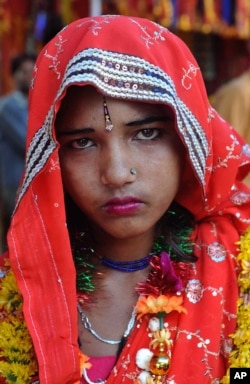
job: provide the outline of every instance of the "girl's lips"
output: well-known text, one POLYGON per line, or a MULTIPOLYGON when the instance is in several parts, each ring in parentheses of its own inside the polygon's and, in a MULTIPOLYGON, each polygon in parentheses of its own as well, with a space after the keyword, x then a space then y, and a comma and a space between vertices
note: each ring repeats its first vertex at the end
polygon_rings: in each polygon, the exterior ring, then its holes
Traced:
POLYGON ((117 215, 127 215, 132 214, 139 210, 144 204, 142 201, 136 198, 132 197, 126 197, 122 198, 114 198, 108 201, 104 206, 105 211, 110 214, 117 215))

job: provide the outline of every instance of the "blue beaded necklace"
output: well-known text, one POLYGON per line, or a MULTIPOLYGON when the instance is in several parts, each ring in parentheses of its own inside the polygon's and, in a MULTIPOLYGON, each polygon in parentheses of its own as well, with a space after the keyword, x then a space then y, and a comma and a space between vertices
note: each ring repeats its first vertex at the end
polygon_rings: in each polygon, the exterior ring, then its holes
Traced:
MULTIPOLYGON (((151 252, 147 255, 139 259, 130 261, 117 261, 98 255, 94 249, 89 245, 90 243, 88 233, 78 231, 80 232, 75 232, 72 242, 72 250, 74 262, 76 269, 76 287, 79 294, 86 300, 88 300, 89 294, 95 290, 95 287, 93 281, 94 276, 98 277, 100 274, 96 270, 93 260, 97 258, 99 259, 101 264, 113 269, 125 272, 130 272, 142 270, 150 265, 150 260, 153 255, 159 255, 163 251, 169 253, 173 261, 178 261, 178 256, 176 256, 175 251, 167 243, 164 236, 160 236, 153 245, 151 252)), ((183 228, 179 233, 181 240, 179 246, 185 254, 192 254, 192 246, 189 238, 190 232, 190 228, 183 228)))
POLYGON ((101 260, 101 264, 113 269, 118 270, 124 272, 132 272, 141 270, 145 268, 149 265, 150 260, 153 253, 148 254, 150 255, 145 256, 142 258, 130 261, 115 261, 105 257, 104 256, 101 260))

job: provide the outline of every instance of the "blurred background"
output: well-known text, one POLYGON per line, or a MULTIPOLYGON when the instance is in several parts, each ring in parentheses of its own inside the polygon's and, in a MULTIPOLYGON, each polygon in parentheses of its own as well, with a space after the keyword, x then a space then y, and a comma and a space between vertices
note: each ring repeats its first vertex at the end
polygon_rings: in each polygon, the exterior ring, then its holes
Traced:
MULTIPOLYGON (((101 14, 122 14, 148 18, 168 28, 183 39, 189 47, 198 62, 204 77, 206 88, 211 101, 216 99, 215 94, 220 87, 247 72, 248 79, 243 77, 237 91, 233 88, 231 94, 237 96, 239 106, 248 105, 243 112, 238 109, 237 113, 239 117, 238 121, 242 121, 243 113, 246 117, 244 129, 238 126, 239 131, 250 132, 250 0, 0 0, 0 171, 0 252, 6 249, 6 233, 9 225, 10 215, 6 210, 6 203, 10 188, 7 182, 8 176, 12 173, 15 166, 14 160, 7 160, 6 153, 18 154, 13 144, 13 137, 17 142, 17 132, 23 130, 23 147, 20 153, 21 169, 24 162, 24 154, 26 123, 17 125, 18 116, 15 112, 10 113, 7 107, 7 101, 13 110, 18 95, 18 102, 22 101, 21 112, 26 120, 27 108, 27 92, 22 92, 26 85, 30 70, 30 65, 35 64, 30 60, 19 63, 14 72, 12 63, 15 57, 24 53, 36 57, 43 46, 68 23, 82 17, 101 14), (238 96, 244 85, 246 90, 244 94, 245 103, 241 102, 238 96), (245 113, 248 109, 249 118, 245 113)), ((224 118, 230 120, 230 116, 225 114, 224 118)), ((232 112, 231 103, 227 109, 232 112)), ((235 107, 237 102, 231 101, 235 107)), ((227 90, 224 94, 229 94, 227 90)))

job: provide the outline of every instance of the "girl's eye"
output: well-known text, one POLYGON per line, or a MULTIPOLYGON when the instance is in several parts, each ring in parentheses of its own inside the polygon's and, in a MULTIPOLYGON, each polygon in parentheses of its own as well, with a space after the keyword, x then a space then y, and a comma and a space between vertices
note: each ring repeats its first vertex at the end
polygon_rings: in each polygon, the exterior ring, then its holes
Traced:
POLYGON ((81 139, 76 139, 70 142, 69 145, 71 148, 78 149, 85 149, 93 146, 94 144, 92 140, 88 138, 79 138, 81 139))
POLYGON ((138 140, 152 140, 158 137, 160 133, 160 129, 152 128, 145 128, 147 129, 143 129, 139 131, 138 131, 135 137, 138 140))

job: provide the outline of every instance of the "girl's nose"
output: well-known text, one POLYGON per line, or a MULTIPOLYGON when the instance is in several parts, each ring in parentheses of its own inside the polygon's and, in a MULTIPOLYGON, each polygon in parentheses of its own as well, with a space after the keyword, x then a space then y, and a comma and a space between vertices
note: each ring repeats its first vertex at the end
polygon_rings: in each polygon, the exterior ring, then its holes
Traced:
POLYGON ((101 172, 101 180, 104 185, 109 185, 113 187, 121 187, 127 183, 132 183, 136 178, 136 174, 135 165, 132 159, 131 153, 122 146, 121 145, 106 150, 104 156, 102 157, 101 172))

